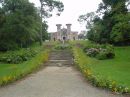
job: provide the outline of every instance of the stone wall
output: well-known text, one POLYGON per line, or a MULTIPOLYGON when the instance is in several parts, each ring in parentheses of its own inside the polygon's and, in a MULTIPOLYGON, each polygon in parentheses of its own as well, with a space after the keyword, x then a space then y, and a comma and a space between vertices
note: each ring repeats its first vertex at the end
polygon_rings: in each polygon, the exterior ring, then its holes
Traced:
POLYGON ((68 29, 64 28, 60 28, 63 26, 60 24, 55 25, 57 26, 57 32, 52 32, 51 35, 51 40, 55 41, 60 40, 60 41, 67 40, 78 40, 78 32, 75 32, 71 31, 71 25, 73 24, 66 24, 67 28, 68 29))

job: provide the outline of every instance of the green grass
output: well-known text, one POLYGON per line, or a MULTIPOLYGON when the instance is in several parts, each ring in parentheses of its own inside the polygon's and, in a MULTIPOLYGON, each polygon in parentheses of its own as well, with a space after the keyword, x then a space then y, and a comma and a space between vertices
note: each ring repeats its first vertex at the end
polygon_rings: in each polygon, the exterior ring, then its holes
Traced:
POLYGON ((129 87, 130 89, 130 76, 129 78, 130 74, 130 47, 115 47, 115 51, 116 57, 114 59, 108 60, 98 60, 93 58, 87 57, 86 58, 87 62, 88 60, 88 67, 90 67, 93 73, 99 75, 100 75, 105 78, 107 77, 111 79, 116 81, 117 83, 125 85, 129 87))
MULTIPOLYGON (((77 51, 76 52, 79 58, 78 62, 78 64, 79 62, 81 67, 90 68, 92 72, 94 75, 98 75, 103 78, 105 79, 109 79, 113 80, 117 82, 117 84, 122 85, 124 85, 128 87, 129 89, 130 87, 130 76, 129 78, 130 74, 130 46, 126 47, 115 47, 115 53, 116 55, 114 59, 103 60, 99 60, 95 58, 88 57, 83 51, 81 48, 75 48, 77 51)), ((89 42, 81 41, 82 44, 87 43, 84 45, 86 46, 90 44, 86 44, 91 42, 89 42)), ((72 43, 75 44, 77 43, 72 43)))
POLYGON ((22 73, 23 71, 23 73, 31 70, 28 70, 38 66, 39 65, 43 63, 41 62, 47 61, 47 56, 48 58, 47 51, 42 51, 41 53, 36 55, 35 57, 28 61, 24 62, 20 64, 0 64, 0 79, 2 77, 9 76, 15 73, 18 74, 19 72, 22 73))
MULTIPOLYGON (((5 85, 9 83, 19 79, 23 77, 32 72, 41 66, 41 64, 42 64, 48 60, 49 53, 49 49, 42 48, 45 46, 41 47, 37 45, 33 45, 35 46, 32 46, 32 49, 38 50, 38 54, 34 57, 29 60, 19 64, 10 64, 0 63, 0 85, 5 85)), ((14 50, 13 52, 15 52, 14 50)), ((17 50, 16 52, 18 52, 17 50)), ((7 51, 6 53, 8 53, 7 51)))
POLYGON ((24 62, 20 64, 0 64, 0 85, 5 85, 9 83, 19 79, 23 77, 32 72, 41 66, 41 64, 42 64, 48 60, 48 53, 49 51, 47 50, 45 50, 41 52, 35 56, 35 57, 28 61, 24 62))

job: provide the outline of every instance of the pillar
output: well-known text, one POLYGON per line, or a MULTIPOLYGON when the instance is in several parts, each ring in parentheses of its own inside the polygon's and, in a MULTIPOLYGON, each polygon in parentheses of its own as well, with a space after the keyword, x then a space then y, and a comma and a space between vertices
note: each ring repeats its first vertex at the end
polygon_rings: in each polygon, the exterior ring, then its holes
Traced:
POLYGON ((73 24, 66 24, 67 28, 67 31, 68 39, 71 40, 71 25, 73 24))
POLYGON ((61 26, 63 25, 59 24, 56 24, 57 28, 57 39, 60 39, 61 41, 61 26))

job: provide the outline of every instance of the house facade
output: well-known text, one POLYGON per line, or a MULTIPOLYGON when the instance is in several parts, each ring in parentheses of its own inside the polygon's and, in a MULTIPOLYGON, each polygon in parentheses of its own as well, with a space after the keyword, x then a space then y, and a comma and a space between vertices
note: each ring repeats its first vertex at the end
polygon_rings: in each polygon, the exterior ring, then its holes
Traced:
POLYGON ((71 31, 71 25, 73 24, 66 24, 67 28, 62 28, 62 25, 60 24, 55 25, 57 26, 57 32, 54 32, 50 33, 51 39, 53 41, 57 41, 57 40, 61 41, 66 40, 64 41, 71 40, 78 40, 78 32, 76 31, 71 31))

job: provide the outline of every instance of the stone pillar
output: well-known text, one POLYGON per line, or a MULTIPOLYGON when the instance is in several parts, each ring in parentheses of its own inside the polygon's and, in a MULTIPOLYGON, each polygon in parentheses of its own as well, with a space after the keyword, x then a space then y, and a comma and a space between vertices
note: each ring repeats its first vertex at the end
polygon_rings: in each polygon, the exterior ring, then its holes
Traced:
POLYGON ((63 25, 59 24, 56 24, 57 28, 57 39, 60 39, 61 41, 61 26, 63 25))
POLYGON ((56 24, 57 28, 57 32, 60 32, 61 30, 61 26, 63 25, 59 24, 56 24))
POLYGON ((69 40, 71 40, 71 25, 73 24, 66 24, 67 28, 67 35, 69 40))

